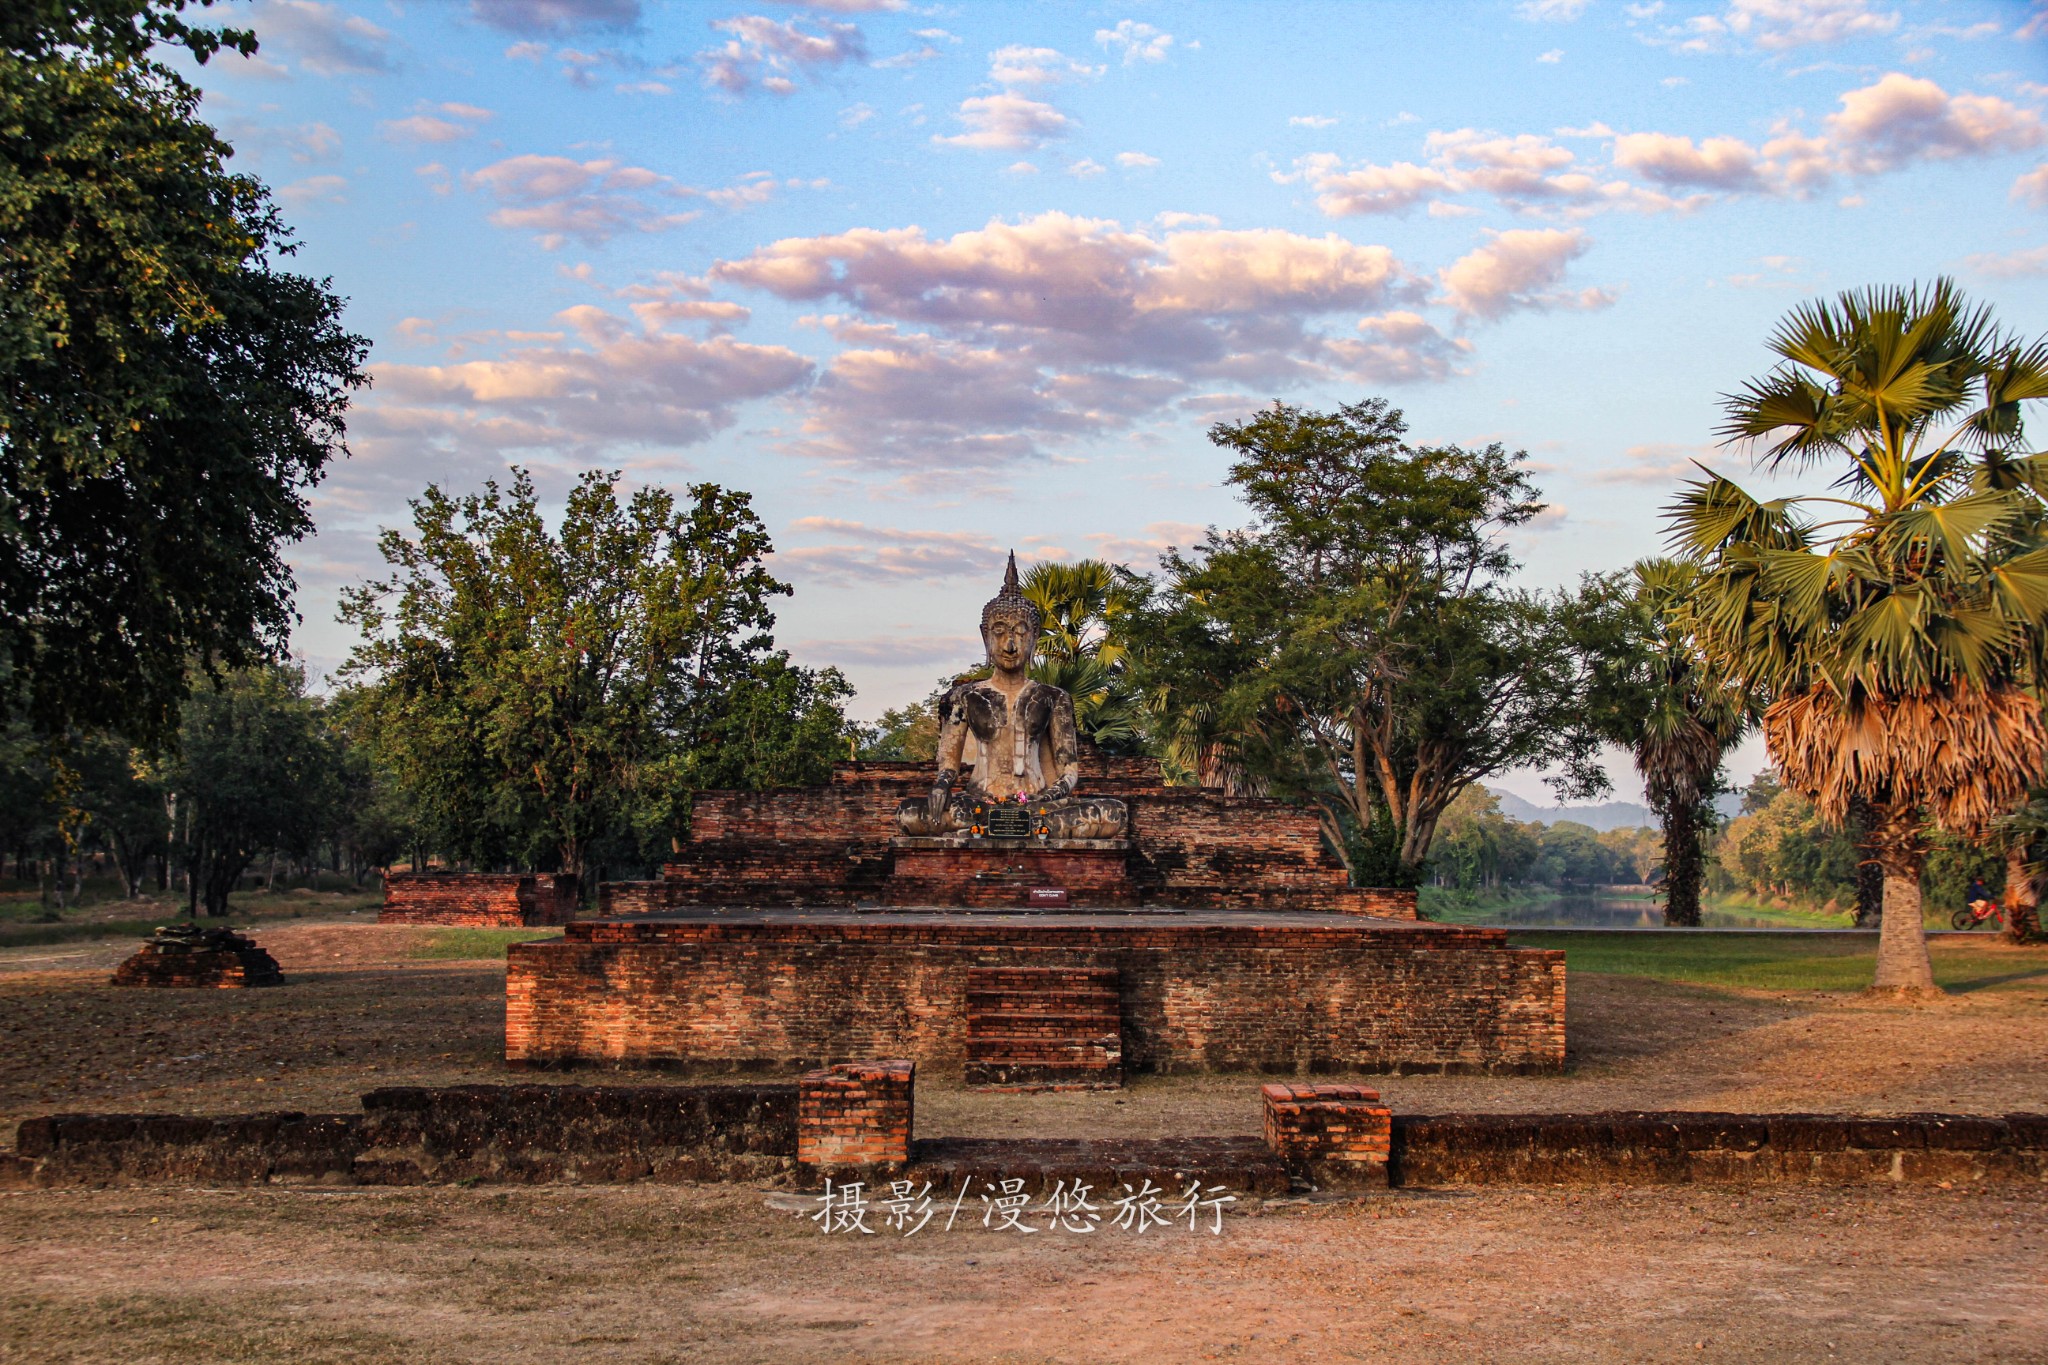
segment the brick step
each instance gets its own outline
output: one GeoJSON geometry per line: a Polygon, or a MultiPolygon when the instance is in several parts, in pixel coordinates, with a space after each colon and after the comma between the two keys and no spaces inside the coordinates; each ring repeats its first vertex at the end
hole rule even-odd
{"type": "Polygon", "coordinates": [[[965,1054],[970,1061],[993,1063],[1008,1062],[1121,1068],[1121,1050],[1112,1039],[1088,1040],[1044,1038],[969,1039],[965,1054]]]}
{"type": "Polygon", "coordinates": [[[967,1018],[972,1019],[1009,1019],[1013,1017],[1046,1017],[1050,1019],[1107,1019],[1113,1024],[1124,1016],[1122,1002],[1111,999],[1075,999],[1058,995],[971,995],[967,1000],[967,1018]]]}
{"type": "Polygon", "coordinates": [[[968,972],[970,989],[1050,982],[1065,984],[1085,984],[1092,987],[1113,990],[1119,988],[1121,972],[1117,969],[1061,966],[1042,967],[969,967],[968,972]]]}
{"type": "Polygon", "coordinates": [[[1018,1089],[1119,1089],[1123,1083],[1121,1067],[1087,1067],[1055,1063],[971,1061],[965,1067],[965,1080],[968,1085],[980,1088],[1018,1089]]]}
{"type": "Polygon", "coordinates": [[[1113,1014],[1120,1013],[1121,996],[1118,991],[1089,988],[1055,989],[980,989],[970,988],[966,995],[969,1009],[999,1009],[1009,1007],[1083,1008],[1113,1014]]]}
{"type": "Polygon", "coordinates": [[[970,1009],[968,1016],[970,1028],[979,1023],[1000,1023],[1011,1022],[1033,1028],[1053,1026],[1092,1030],[1105,1029],[1113,1033],[1120,1029],[1121,1014],[1116,1008],[1064,1008],[1046,1002],[1020,1001],[1021,1008],[985,1009],[970,1009]]]}

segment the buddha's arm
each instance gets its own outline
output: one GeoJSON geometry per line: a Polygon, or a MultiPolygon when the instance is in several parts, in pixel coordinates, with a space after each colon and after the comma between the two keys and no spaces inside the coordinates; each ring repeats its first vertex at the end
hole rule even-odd
{"type": "Polygon", "coordinates": [[[940,703],[943,714],[936,755],[937,770],[930,796],[930,803],[934,811],[945,808],[952,792],[959,784],[965,738],[968,732],[964,707],[949,697],[940,703]]]}
{"type": "Polygon", "coordinates": [[[1049,723],[1051,747],[1058,775],[1056,782],[1042,794],[1056,799],[1071,795],[1079,786],[1078,739],[1071,696],[1062,691],[1057,696],[1049,723]]]}

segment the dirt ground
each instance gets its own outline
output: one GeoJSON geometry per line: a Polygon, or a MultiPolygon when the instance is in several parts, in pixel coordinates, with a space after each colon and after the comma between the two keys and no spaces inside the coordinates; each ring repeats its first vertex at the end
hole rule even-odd
{"type": "MultiPolygon", "coordinates": [[[[1206,1231],[985,1232],[972,1196],[954,1231],[825,1235],[801,1198],[738,1186],[529,1189],[62,1191],[0,1194],[0,1362],[1083,1360],[2048,1361],[2048,1189],[1507,1190],[1385,1193],[1350,1202],[1277,1204],[1206,1231]]],[[[433,931],[354,922],[267,924],[258,935],[286,969],[285,988],[235,992],[120,991],[103,984],[128,943],[0,950],[0,1134],[27,1115],[61,1111],[350,1110],[375,1084],[583,1080],[673,1082],[673,1075],[613,1070],[518,1078],[502,1069],[502,963],[418,960],[433,931]]],[[[1570,1069],[1560,1078],[1379,1078],[1401,1111],[1650,1108],[1996,1112],[2048,1108],[2048,952],[1949,939],[1936,952],[1973,955],[1973,987],[1929,1006],[1874,1004],[1852,995],[1720,990],[1577,972],[1570,983],[1570,1069]]],[[[920,1076],[918,1134],[1082,1136],[1255,1133],[1258,1077],[1140,1079],[1120,1093],[1042,1096],[978,1095],[936,1076],[920,1076]]]]}
{"type": "MultiPolygon", "coordinates": [[[[281,961],[289,984],[270,990],[198,992],[109,989],[105,978],[132,944],[82,944],[0,951],[0,1016],[7,1020],[7,1046],[0,1049],[0,1144],[22,1117],[60,1111],[355,1111],[359,1093],[376,1085],[585,1081],[676,1083],[673,1073],[604,1068],[541,1075],[508,1073],[502,1062],[503,963],[415,960],[434,930],[345,921],[265,925],[258,938],[281,961]]],[[[1941,939],[1935,951],[1982,964],[1979,985],[1925,1006],[1870,1002],[1850,993],[1742,992],[1575,972],[1569,984],[1567,1074],[1537,1077],[1381,1077],[1372,1081],[1400,1112],[1676,1109],[1894,1113],[1915,1110],[1985,1113],[2048,1110],[2048,949],[2008,950],[1987,939],[1941,939]]],[[[1021,1096],[973,1093],[935,1072],[919,1076],[920,1136],[1150,1136],[1246,1134],[1260,1130],[1258,1077],[1135,1078],[1123,1091],[1021,1096]]]]}
{"type": "Polygon", "coordinates": [[[576,1362],[904,1360],[1080,1361],[1323,1360],[2034,1362],[2048,1360],[2048,1195],[2041,1191],[1835,1190],[1408,1193],[1224,1219],[1224,1230],[1023,1234],[931,1226],[914,1236],[829,1234],[759,1192],[735,1187],[374,1191],[142,1191],[0,1195],[0,1360],[28,1362],[576,1362]]]}

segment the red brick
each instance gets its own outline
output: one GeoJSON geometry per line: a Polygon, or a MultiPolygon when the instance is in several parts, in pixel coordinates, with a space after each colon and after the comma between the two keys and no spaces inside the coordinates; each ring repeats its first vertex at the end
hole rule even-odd
{"type": "Polygon", "coordinates": [[[565,924],[576,916],[579,892],[577,877],[565,874],[503,874],[430,872],[388,874],[385,880],[385,899],[378,922],[487,927],[523,927],[565,924]]]}

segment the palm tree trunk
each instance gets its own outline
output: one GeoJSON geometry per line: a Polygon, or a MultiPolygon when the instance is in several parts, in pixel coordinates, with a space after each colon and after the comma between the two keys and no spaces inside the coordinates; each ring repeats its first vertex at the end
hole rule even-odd
{"type": "Polygon", "coordinates": [[[2006,868],[2004,899],[2007,921],[2004,941],[2015,946],[2027,943],[2040,937],[2041,929],[2038,912],[2038,891],[2034,884],[2030,867],[2031,848],[2026,843],[2016,842],[2008,846],[2005,856],[2006,868]]]}
{"type": "Polygon", "coordinates": [[[1920,881],[1926,854],[1919,812],[1915,810],[1883,812],[1872,837],[1884,877],[1882,918],[1872,992],[1907,996],[1941,993],[1934,981],[1923,924],[1920,881]]]}
{"type": "Polygon", "coordinates": [[[1666,900],[1664,916],[1667,926],[1697,927],[1700,923],[1700,898],[1702,867],[1697,803],[1673,799],[1665,804],[1663,821],[1666,900]]]}
{"type": "Polygon", "coordinates": [[[1879,925],[1882,914],[1884,875],[1871,840],[1878,820],[1868,800],[1858,797],[1850,801],[1848,828],[1858,856],[1854,879],[1856,901],[1853,925],[1858,928],[1873,928],[1879,925]]]}

